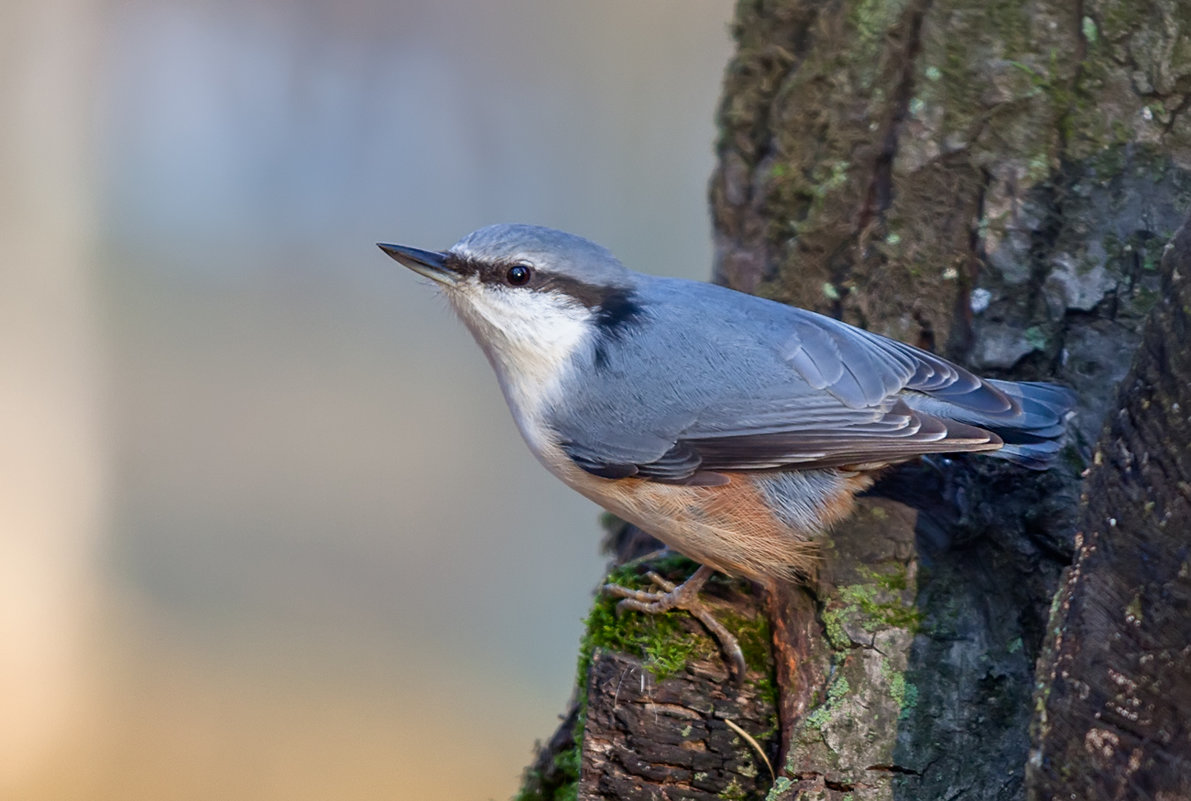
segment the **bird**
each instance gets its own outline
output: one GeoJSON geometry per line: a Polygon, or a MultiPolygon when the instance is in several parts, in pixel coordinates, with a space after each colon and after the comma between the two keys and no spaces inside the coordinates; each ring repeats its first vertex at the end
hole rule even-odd
{"type": "Polygon", "coordinates": [[[384,253],[436,284],[489,360],[517,427],[536,458],[563,483],[701,566],[678,588],[655,576],[657,593],[607,585],[625,607],[654,613],[678,607],[693,612],[725,646],[726,631],[699,604],[697,595],[714,570],[766,584],[810,575],[823,533],[848,515],[854,500],[888,466],[930,454],[981,452],[1036,470],[1051,466],[1076,399],[1071,391],[1055,384],[984,379],[940,356],[820,314],[709,283],[651,275],[626,268],[609,250],[578,235],[530,224],[497,224],[474,230],[443,252],[378,242],[384,253]]]}

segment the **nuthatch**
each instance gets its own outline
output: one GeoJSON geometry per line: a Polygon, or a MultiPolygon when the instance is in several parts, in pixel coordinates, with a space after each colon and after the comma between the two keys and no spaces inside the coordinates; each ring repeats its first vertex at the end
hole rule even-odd
{"type": "Polygon", "coordinates": [[[668,594],[621,591],[634,609],[692,608],[697,591],[714,569],[767,583],[808,573],[814,561],[816,535],[848,513],[855,493],[869,487],[880,468],[925,454],[983,451],[1028,467],[1044,469],[1056,454],[1073,395],[1061,386],[983,379],[931,353],[815,313],[709,284],[640,274],[626,268],[607,250],[576,235],[529,225],[495,225],[472,232],[443,253],[381,243],[386,254],[437,283],[487,356],[522,435],[538,459],[565,484],[704,566],[683,585],[668,594]]]}

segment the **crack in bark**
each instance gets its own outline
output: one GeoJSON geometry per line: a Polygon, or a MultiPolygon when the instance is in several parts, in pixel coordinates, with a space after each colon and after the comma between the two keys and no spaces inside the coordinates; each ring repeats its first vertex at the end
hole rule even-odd
{"type": "Polygon", "coordinates": [[[861,787],[867,787],[867,785],[860,784],[852,782],[843,782],[830,780],[824,777],[823,783],[826,788],[838,792],[852,792],[861,787]]]}
{"type": "Polygon", "coordinates": [[[954,320],[945,349],[945,355],[962,363],[969,361],[975,342],[971,301],[972,290],[977,284],[986,255],[984,251],[980,228],[986,212],[988,191],[993,181],[993,175],[985,165],[979,168],[980,180],[976,187],[974,222],[969,231],[968,244],[968,271],[960,273],[960,282],[955,295],[954,320]]]}
{"type": "Polygon", "coordinates": [[[866,770],[877,771],[917,776],[919,777],[923,775],[922,772],[903,766],[895,764],[875,764],[866,767],[866,770]]]}
{"type": "Polygon", "coordinates": [[[872,174],[863,204],[857,217],[856,231],[859,236],[875,220],[881,218],[892,203],[893,195],[892,167],[897,153],[901,127],[909,110],[915,86],[914,78],[918,56],[921,50],[921,32],[924,19],[934,0],[920,0],[906,10],[907,40],[901,55],[902,69],[893,94],[892,110],[882,141],[882,148],[874,163],[872,174]]]}

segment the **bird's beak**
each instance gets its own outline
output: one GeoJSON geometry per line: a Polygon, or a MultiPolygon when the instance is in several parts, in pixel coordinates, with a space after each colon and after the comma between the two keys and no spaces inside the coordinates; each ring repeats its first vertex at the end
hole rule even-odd
{"type": "Polygon", "coordinates": [[[379,248],[392,258],[414,271],[444,285],[454,285],[458,283],[460,277],[448,267],[447,254],[440,252],[422,250],[401,245],[377,243],[379,248]]]}

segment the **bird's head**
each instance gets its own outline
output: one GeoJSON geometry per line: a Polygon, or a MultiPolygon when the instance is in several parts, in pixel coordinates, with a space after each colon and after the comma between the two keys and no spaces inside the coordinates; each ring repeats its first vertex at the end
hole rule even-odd
{"type": "Polygon", "coordinates": [[[378,244],[385,253],[414,271],[437,282],[503,378],[549,380],[573,362],[576,355],[591,347],[609,326],[621,326],[641,311],[634,303],[634,285],[641,278],[624,267],[607,249],[581,237],[544,227],[516,224],[486,226],[466,236],[446,251],[427,251],[400,245],[378,244]]]}

